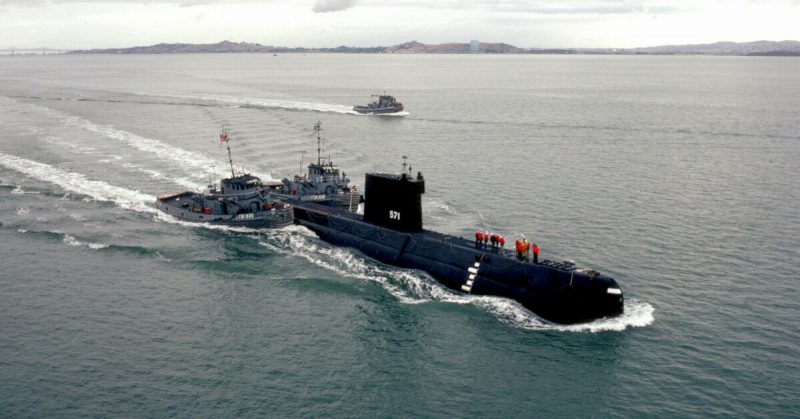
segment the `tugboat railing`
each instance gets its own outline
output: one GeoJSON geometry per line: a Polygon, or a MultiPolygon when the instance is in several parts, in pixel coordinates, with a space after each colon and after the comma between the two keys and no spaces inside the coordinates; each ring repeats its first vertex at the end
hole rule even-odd
{"type": "Polygon", "coordinates": [[[221,198],[233,197],[239,199],[245,199],[258,197],[260,196],[258,192],[252,191],[254,192],[232,193],[212,193],[205,195],[216,199],[221,198]]]}

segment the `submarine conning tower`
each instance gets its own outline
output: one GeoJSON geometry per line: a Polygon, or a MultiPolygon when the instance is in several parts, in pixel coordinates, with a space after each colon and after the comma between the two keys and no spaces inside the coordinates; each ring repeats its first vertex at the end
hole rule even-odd
{"type": "Polygon", "coordinates": [[[422,217],[421,196],[425,191],[425,183],[422,174],[418,172],[415,178],[405,173],[395,174],[367,173],[365,178],[364,217],[365,221],[396,230],[408,232],[417,232],[422,231],[422,217]]]}

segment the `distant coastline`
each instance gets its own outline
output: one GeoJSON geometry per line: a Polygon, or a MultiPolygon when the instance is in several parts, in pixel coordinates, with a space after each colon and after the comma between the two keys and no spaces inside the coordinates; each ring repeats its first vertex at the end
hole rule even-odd
{"type": "Polygon", "coordinates": [[[412,41],[392,46],[360,47],[341,46],[333,48],[315,48],[274,46],[255,43],[223,41],[213,44],[164,43],[148,46],[141,46],[125,48],[95,49],[66,51],[70,54],[182,54],[205,53],[340,53],[367,54],[527,54],[586,54],[609,55],[709,55],[732,56],[800,56],[800,41],[788,40],[786,41],[760,41],[739,43],[731,42],[719,42],[707,44],[677,45],[670,45],[640,48],[522,48],[504,43],[454,43],[428,44],[412,41]]]}

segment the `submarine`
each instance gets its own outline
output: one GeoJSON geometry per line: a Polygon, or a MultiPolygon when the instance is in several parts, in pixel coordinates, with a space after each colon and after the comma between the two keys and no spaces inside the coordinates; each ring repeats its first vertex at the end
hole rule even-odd
{"type": "Polygon", "coordinates": [[[366,173],[364,195],[359,199],[363,205],[363,214],[329,203],[304,200],[297,196],[286,200],[294,207],[294,221],[316,233],[321,239],[332,244],[356,249],[368,256],[386,264],[425,271],[442,284],[454,290],[468,294],[498,296],[513,299],[543,319],[554,323],[571,324],[620,315],[624,310],[624,297],[621,288],[613,278],[593,270],[576,266],[573,262],[557,262],[544,260],[537,264],[518,257],[513,251],[476,245],[473,241],[424,229],[422,219],[422,196],[425,192],[425,179],[419,171],[414,177],[404,164],[401,174],[366,173]]]}

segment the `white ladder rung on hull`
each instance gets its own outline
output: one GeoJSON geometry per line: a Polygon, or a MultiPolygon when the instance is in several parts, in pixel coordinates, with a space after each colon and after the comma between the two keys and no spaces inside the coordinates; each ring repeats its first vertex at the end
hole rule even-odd
{"type": "Polygon", "coordinates": [[[467,268],[468,278],[466,282],[461,286],[461,290],[468,293],[471,293],[472,288],[477,277],[478,271],[480,267],[481,263],[477,260],[472,266],[467,268]]]}

